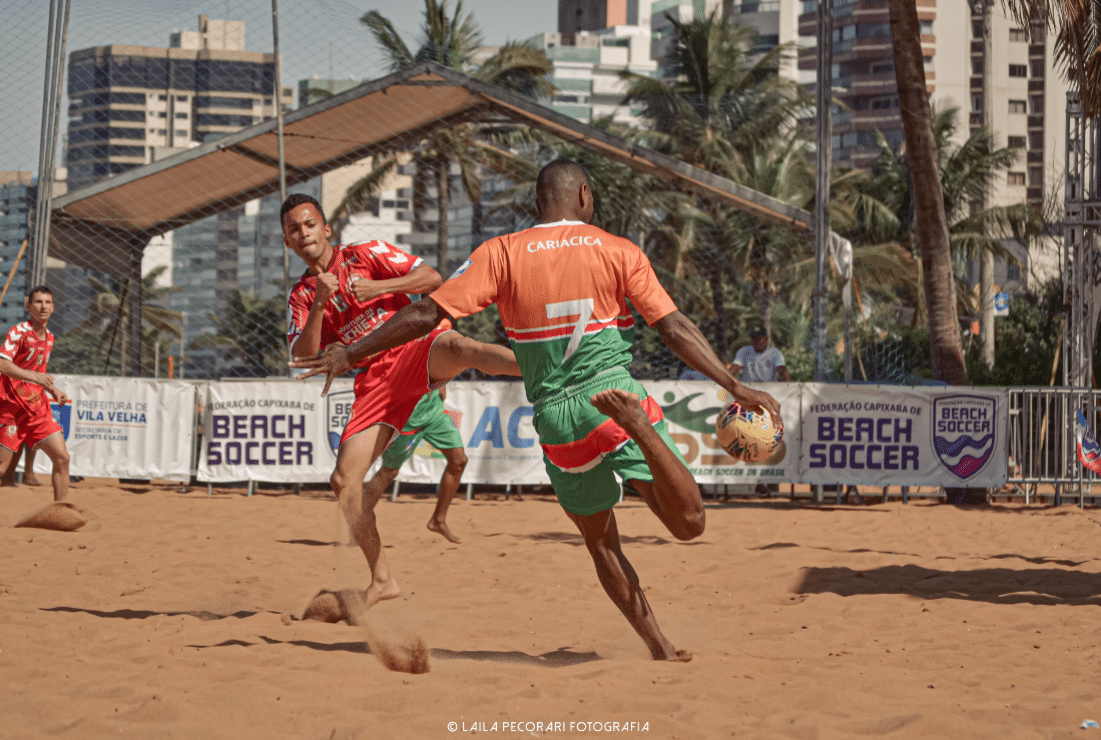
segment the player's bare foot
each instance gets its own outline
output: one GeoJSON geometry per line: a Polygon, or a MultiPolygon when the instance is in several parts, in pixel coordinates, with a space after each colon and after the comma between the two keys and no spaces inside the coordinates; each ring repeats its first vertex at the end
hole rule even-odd
{"type": "Polygon", "coordinates": [[[591,397],[591,403],[602,413],[611,418],[633,437],[647,429],[652,428],[652,424],[640,404],[639,395],[620,389],[612,389],[602,390],[591,397]]]}
{"type": "Polygon", "coordinates": [[[22,481],[24,485],[35,487],[41,486],[41,483],[33,473],[26,472],[23,476],[22,481]]]}
{"type": "Polygon", "coordinates": [[[374,581],[367,590],[363,592],[363,599],[364,609],[368,609],[378,602],[397,598],[401,593],[400,588],[396,580],[391,576],[388,580],[380,582],[374,581]]]}
{"type": "Polygon", "coordinates": [[[438,520],[432,517],[427,524],[427,529],[441,535],[451,543],[461,544],[461,540],[457,536],[452,533],[444,520],[438,520]]]}
{"type": "Polygon", "coordinates": [[[0,480],[0,487],[15,487],[16,485],[14,478],[2,477],[0,480]]]}

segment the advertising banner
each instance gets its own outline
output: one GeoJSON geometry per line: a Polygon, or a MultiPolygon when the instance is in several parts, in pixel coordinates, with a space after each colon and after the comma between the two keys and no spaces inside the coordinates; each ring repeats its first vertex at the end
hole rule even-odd
{"type": "Polygon", "coordinates": [[[836,483],[894,485],[942,485],[948,487],[988,487],[1003,485],[1007,478],[1006,452],[1007,394],[1002,388],[867,386],[845,386],[804,383],[802,401],[803,449],[802,482],[829,484],[836,483]]]}
{"type": "Polygon", "coordinates": [[[329,480],[336,459],[332,433],[336,429],[335,442],[339,443],[339,432],[343,429],[352,400],[351,380],[336,380],[328,396],[321,397],[322,382],[309,381],[216,382],[208,384],[203,410],[203,440],[197,476],[201,482],[226,482],[252,480],[267,482],[320,482],[329,480]]]}
{"type": "MultiPolygon", "coordinates": [[[[55,419],[61,425],[71,459],[70,473],[78,476],[189,480],[195,439],[196,390],[194,385],[183,381],[65,375],[55,375],[56,386],[72,399],[70,405],[51,404],[55,419]]],[[[35,458],[35,473],[52,473],[52,463],[44,453],[35,458]]]]}
{"type": "Polygon", "coordinates": [[[715,423],[718,413],[731,399],[726,391],[710,381],[650,381],[642,383],[663,409],[670,433],[696,480],[702,484],[725,483],[790,482],[797,479],[799,472],[799,456],[801,445],[799,383],[763,383],[752,385],[773,395],[781,405],[781,414],[786,423],[783,442],[787,453],[772,466],[756,465],[734,460],[722,448],[715,436],[715,423]]]}

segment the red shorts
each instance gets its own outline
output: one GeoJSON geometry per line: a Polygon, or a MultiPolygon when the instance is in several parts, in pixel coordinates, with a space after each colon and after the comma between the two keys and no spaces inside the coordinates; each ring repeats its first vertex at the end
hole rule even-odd
{"type": "Polygon", "coordinates": [[[5,401],[0,401],[0,445],[14,452],[18,452],[23,444],[34,447],[53,434],[63,430],[54,419],[50,404],[43,403],[31,409],[5,401]]]}
{"type": "Polygon", "coordinates": [[[431,349],[436,338],[451,329],[447,321],[426,336],[382,353],[371,365],[354,377],[355,400],[341,439],[341,445],[355,435],[376,424],[386,424],[398,432],[402,429],[417,404],[426,392],[442,385],[429,383],[428,362],[431,349]]]}

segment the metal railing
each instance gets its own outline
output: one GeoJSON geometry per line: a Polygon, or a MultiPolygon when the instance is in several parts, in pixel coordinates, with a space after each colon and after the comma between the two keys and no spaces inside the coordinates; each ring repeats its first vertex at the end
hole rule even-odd
{"type": "Polygon", "coordinates": [[[1101,497],[1101,485],[1094,491],[1094,484],[1101,483],[1101,477],[1087,470],[1077,461],[1076,412],[1081,409],[1090,427],[1096,430],[1101,422],[1098,390],[1082,388],[1009,388],[1009,415],[1007,428],[1008,484],[1014,492],[1023,492],[1027,504],[1037,495],[1053,495],[1056,506],[1067,496],[1076,497],[1080,506],[1084,506],[1086,498],[1101,497]]]}

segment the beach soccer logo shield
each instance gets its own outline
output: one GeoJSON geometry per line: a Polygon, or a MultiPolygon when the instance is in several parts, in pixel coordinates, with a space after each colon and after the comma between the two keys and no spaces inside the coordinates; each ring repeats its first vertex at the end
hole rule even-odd
{"type": "Polygon", "coordinates": [[[69,439],[71,426],[71,404],[67,404],[63,405],[55,403],[50,404],[54,421],[59,424],[63,432],[63,437],[66,442],[69,439]]]}
{"type": "Polygon", "coordinates": [[[968,481],[985,467],[992,457],[995,446],[997,419],[997,399],[992,397],[960,394],[934,398],[932,406],[933,414],[932,434],[934,451],[943,465],[962,481],[968,481]]]}
{"type": "Polygon", "coordinates": [[[343,431],[349,420],[354,402],[354,390],[331,392],[326,396],[325,428],[331,451],[335,456],[339,448],[343,431]]]}

